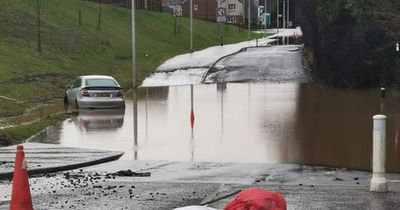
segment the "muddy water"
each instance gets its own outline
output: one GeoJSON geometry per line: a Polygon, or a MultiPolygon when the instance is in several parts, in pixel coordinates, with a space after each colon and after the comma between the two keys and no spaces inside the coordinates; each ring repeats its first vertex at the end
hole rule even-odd
{"type": "Polygon", "coordinates": [[[235,162],[281,163],[296,163],[340,167],[365,170],[370,170],[372,148],[372,115],[379,113],[388,114],[387,143],[387,170],[400,173],[399,137],[400,133],[400,93],[394,91],[388,92],[385,99],[381,100],[378,90],[344,90],[310,84],[238,84],[194,86],[193,96],[195,119],[193,131],[190,125],[191,92],[189,86],[181,86],[140,89],[138,105],[138,140],[136,144],[133,139],[132,101],[128,101],[125,112],[109,110],[104,111],[90,110],[72,114],[70,118],[33,140],[56,143],[67,146],[118,150],[126,152],[123,159],[235,162]]]}

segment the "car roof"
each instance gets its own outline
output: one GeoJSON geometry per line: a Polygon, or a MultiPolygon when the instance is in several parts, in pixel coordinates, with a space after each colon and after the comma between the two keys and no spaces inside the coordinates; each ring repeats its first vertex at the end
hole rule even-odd
{"type": "Polygon", "coordinates": [[[83,79],[113,79],[113,80],[115,79],[111,76],[103,75],[86,75],[82,76],[79,76],[83,79]]]}

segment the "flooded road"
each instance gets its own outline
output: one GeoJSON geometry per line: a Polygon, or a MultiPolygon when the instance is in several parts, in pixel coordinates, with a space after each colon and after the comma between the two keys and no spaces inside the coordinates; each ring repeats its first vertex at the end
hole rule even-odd
{"type": "Polygon", "coordinates": [[[136,146],[133,137],[133,109],[132,102],[128,100],[125,112],[109,110],[89,110],[73,114],[65,121],[31,140],[35,141],[60,144],[65,146],[125,151],[124,159],[230,162],[275,163],[293,163],[340,167],[353,169],[370,170],[372,147],[372,115],[382,112],[388,116],[387,129],[387,171],[400,172],[400,156],[399,149],[400,119],[399,92],[395,91],[389,92],[384,100],[381,100],[379,92],[371,90],[349,90],[320,86],[312,84],[289,83],[287,84],[248,84],[204,85],[194,86],[194,106],[195,119],[193,133],[190,124],[191,92],[189,86],[141,88],[138,101],[138,139],[136,146]]]}
{"type": "Polygon", "coordinates": [[[308,82],[309,78],[308,73],[304,69],[301,45],[284,45],[280,46],[249,48],[243,50],[239,53],[226,57],[220,60],[214,65],[210,69],[204,83],[236,82],[257,83],[289,83],[287,82],[301,83],[308,82]]]}

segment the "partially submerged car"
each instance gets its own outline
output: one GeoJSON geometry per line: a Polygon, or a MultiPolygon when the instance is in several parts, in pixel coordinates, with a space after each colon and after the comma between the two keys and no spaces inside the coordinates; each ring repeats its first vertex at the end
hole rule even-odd
{"type": "Polygon", "coordinates": [[[124,92],[118,83],[114,78],[110,76],[98,75],[87,75],[85,76],[80,76],[74,81],[72,85],[68,85],[65,94],[64,99],[64,103],[72,104],[76,106],[76,108],[125,108],[124,92]]]}

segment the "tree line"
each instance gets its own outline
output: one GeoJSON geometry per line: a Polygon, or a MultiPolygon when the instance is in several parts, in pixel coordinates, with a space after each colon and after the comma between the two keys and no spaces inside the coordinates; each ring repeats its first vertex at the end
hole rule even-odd
{"type": "Polygon", "coordinates": [[[306,57],[311,67],[314,79],[337,86],[346,87],[373,87],[383,85],[395,85],[400,84],[400,67],[399,58],[400,54],[396,50],[396,43],[400,41],[400,1],[395,0],[300,0],[296,2],[296,13],[303,31],[304,37],[306,57]]]}

